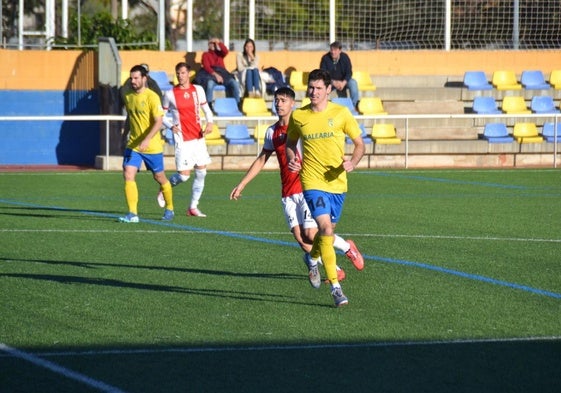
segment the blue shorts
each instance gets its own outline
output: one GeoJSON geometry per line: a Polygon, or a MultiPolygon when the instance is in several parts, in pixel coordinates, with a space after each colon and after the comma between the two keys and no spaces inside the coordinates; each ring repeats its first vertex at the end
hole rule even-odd
{"type": "Polygon", "coordinates": [[[147,169],[154,173],[164,172],[164,160],[163,153],[147,154],[138,152],[131,149],[127,148],[124,153],[123,162],[123,167],[128,166],[134,166],[139,170],[143,161],[147,169]]]}
{"type": "Polygon", "coordinates": [[[321,215],[329,214],[332,223],[337,223],[341,216],[343,205],[345,199],[346,193],[336,194],[318,190],[308,190],[303,193],[313,218],[315,218],[321,215]]]}

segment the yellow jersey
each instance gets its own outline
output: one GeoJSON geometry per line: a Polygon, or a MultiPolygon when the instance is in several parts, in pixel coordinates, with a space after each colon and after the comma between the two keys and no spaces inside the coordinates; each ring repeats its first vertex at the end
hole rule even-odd
{"type": "Polygon", "coordinates": [[[326,109],[320,112],[313,112],[310,105],[294,110],[291,116],[288,128],[288,139],[293,140],[301,139],[302,145],[302,168],[300,172],[301,180],[304,190],[319,190],[332,193],[343,193],[347,191],[347,175],[342,165],[345,152],[345,137],[348,136],[353,139],[361,135],[360,127],[347,107],[329,102],[326,109]]]}
{"type": "MultiPolygon", "coordinates": [[[[127,145],[128,148],[138,151],[138,147],[147,134],[149,133],[154,123],[154,117],[163,116],[164,112],[161,104],[161,100],[155,92],[146,87],[141,93],[137,93],[133,90],[127,91],[125,95],[125,106],[127,111],[130,130],[129,139],[127,145]]],[[[163,153],[164,139],[159,131],[150,141],[148,149],[142,152],[149,154],[163,153]]]]}

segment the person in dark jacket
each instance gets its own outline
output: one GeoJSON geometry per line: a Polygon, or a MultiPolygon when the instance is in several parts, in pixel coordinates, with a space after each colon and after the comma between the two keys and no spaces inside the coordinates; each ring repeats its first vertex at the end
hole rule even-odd
{"type": "Polygon", "coordinates": [[[339,41],[335,41],[330,44],[330,50],[322,56],[320,63],[320,69],[324,70],[329,72],[332,80],[332,87],[337,93],[339,97],[346,97],[348,89],[353,104],[356,108],[359,100],[359,95],[358,84],[352,77],[352,64],[348,55],[342,51],[342,45],[339,41]]]}

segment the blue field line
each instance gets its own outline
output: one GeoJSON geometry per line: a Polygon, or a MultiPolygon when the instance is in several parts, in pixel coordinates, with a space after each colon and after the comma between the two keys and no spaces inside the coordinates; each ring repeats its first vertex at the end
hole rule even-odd
{"type": "MultiPolygon", "coordinates": [[[[411,261],[367,255],[363,255],[364,259],[405,266],[419,268],[464,278],[475,281],[482,282],[523,291],[556,299],[561,299],[561,293],[558,293],[524,285],[496,279],[476,274],[473,274],[429,264],[411,261]]],[[[219,230],[215,230],[173,223],[159,220],[145,219],[141,219],[140,223],[145,223],[196,232],[206,233],[269,244],[299,248],[295,241],[288,242],[232,232],[219,230]]],[[[0,199],[0,203],[61,211],[70,211],[92,216],[111,218],[117,220],[119,216],[114,214],[67,208],[61,207],[47,206],[0,199]]],[[[119,224],[122,225],[130,226],[138,224],[119,224]]]]}

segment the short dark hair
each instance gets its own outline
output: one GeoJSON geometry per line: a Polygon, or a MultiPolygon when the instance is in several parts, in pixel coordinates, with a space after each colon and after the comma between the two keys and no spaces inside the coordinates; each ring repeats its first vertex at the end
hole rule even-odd
{"type": "Polygon", "coordinates": [[[325,70],[319,69],[314,69],[314,70],[310,72],[308,79],[308,83],[312,81],[323,80],[326,87],[331,85],[331,77],[329,72],[325,70]]]}
{"type": "Polygon", "coordinates": [[[188,71],[192,68],[187,64],[189,63],[184,62],[180,62],[176,64],[175,69],[176,72],[181,68],[185,67],[188,71]]]}
{"type": "Polygon", "coordinates": [[[330,48],[333,48],[342,49],[342,46],[341,42],[337,41],[335,41],[330,44],[330,48]]]}
{"type": "Polygon", "coordinates": [[[294,100],[295,100],[295,94],[294,90],[289,87],[280,87],[274,92],[274,96],[275,98],[278,96],[285,96],[289,97],[294,100]]]}
{"type": "Polygon", "coordinates": [[[145,77],[147,76],[147,72],[146,68],[141,65],[136,65],[131,68],[130,73],[136,72],[140,72],[143,77],[145,77]]]}

